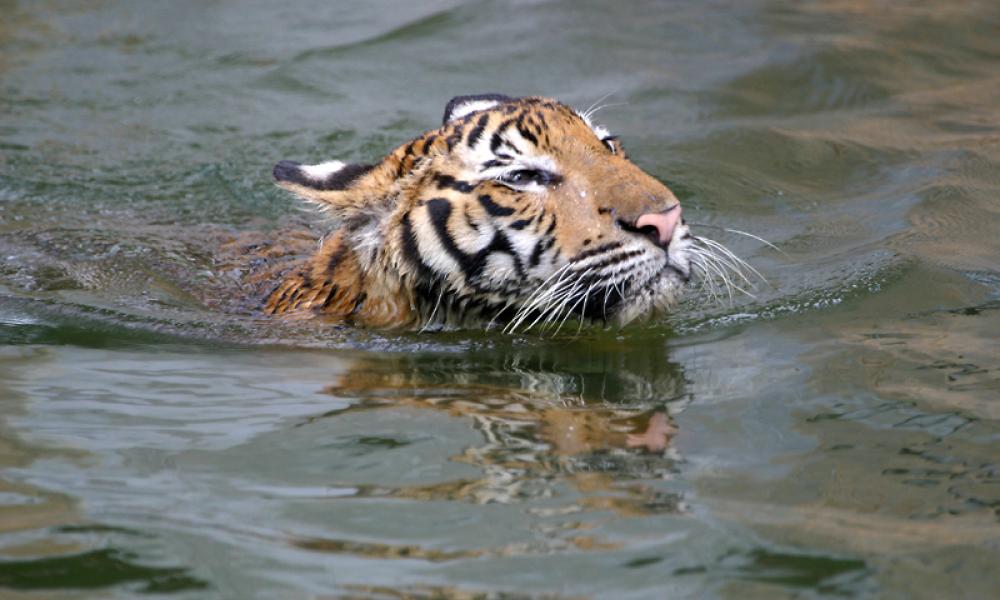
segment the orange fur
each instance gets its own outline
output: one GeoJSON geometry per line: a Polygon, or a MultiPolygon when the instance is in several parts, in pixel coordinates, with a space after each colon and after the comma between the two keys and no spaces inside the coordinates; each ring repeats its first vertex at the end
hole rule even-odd
{"type": "Polygon", "coordinates": [[[333,162],[309,166],[284,161],[275,168],[277,182],[333,217],[335,229],[312,257],[284,277],[263,304],[263,311],[272,315],[313,316],[375,328],[410,328],[433,322],[451,324],[510,319],[558,269],[581,264],[580,278],[595,277],[605,288],[585,280],[577,293],[593,293],[567,309],[581,318],[625,322],[668,305],[683,282],[663,275],[666,253],[632,226],[641,215],[675,208],[679,203],[671,191],[629,161],[617,140],[562,103],[542,98],[506,99],[489,108],[464,114],[394,150],[373,168],[333,162]],[[604,248],[611,248],[601,267],[607,273],[583,272],[588,258],[604,248]],[[618,313],[609,313],[607,303],[613,292],[621,295],[618,313]],[[638,272],[615,271],[617,261],[638,272]],[[603,315],[595,304],[604,298],[603,315]]]}

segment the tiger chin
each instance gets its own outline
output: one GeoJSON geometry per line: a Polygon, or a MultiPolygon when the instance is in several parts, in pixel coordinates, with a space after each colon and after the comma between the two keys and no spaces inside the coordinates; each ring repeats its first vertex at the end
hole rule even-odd
{"type": "Polygon", "coordinates": [[[494,94],[455,97],[446,106],[442,126],[396,148],[376,165],[361,165],[332,161],[309,165],[281,160],[272,171],[277,183],[328,214],[330,230],[313,256],[285,276],[263,303],[267,314],[325,318],[335,322],[373,328],[412,329],[463,327],[496,327],[510,331],[534,328],[561,328],[566,322],[620,326],[670,311],[692,274],[698,253],[676,197],[667,187],[630,162],[619,140],[584,114],[557,101],[539,97],[515,98],[494,94]]]}

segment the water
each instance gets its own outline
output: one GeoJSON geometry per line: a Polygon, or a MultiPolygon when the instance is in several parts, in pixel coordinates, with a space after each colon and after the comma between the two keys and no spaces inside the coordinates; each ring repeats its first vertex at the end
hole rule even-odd
{"type": "Polygon", "coordinates": [[[1000,584],[1000,346],[1000,80],[997,3],[736,2],[611,4],[569,2],[275,3],[0,2],[0,497],[0,596],[11,597],[317,598],[322,597],[989,597],[1000,584]],[[264,319],[248,312],[246,273],[227,251],[234,241],[292,235],[312,218],[269,182],[275,160],[371,159],[436,123],[450,95],[491,91],[554,96],[584,108],[610,92],[599,120],[621,136],[634,159],[679,194],[690,220],[752,262],[769,280],[750,297],[715,304],[696,292],[670,320],[653,326],[548,338],[463,332],[391,335],[264,319]],[[748,230],[777,244],[782,252],[717,228],[748,230]],[[648,427],[672,434],[667,447],[639,434],[648,427]]]}

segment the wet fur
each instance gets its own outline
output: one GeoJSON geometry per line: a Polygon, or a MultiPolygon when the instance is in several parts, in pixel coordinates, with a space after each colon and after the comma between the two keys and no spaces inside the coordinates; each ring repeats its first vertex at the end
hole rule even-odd
{"type": "Polygon", "coordinates": [[[617,139],[568,106],[546,98],[513,99],[494,94],[456,98],[447,106],[444,125],[398,147],[375,166],[330,162],[310,167],[283,160],[273,170],[278,184],[316,206],[329,217],[331,230],[314,255],[279,281],[262,305],[266,314],[324,318],[368,327],[389,328],[456,326],[560,324],[569,319],[620,324],[670,309],[691,272],[687,249],[692,242],[683,225],[667,250],[630,226],[643,213],[666,210],[679,203],[670,190],[630,162],[617,139]],[[518,171],[533,173],[525,185],[510,183],[518,171]]]}

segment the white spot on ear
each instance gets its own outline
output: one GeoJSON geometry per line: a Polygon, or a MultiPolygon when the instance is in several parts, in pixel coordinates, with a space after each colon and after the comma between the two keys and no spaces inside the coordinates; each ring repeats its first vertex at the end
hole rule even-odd
{"type": "Polygon", "coordinates": [[[330,176],[346,166],[343,162],[334,160],[314,165],[303,165],[299,168],[303,174],[309,178],[316,181],[324,181],[330,176]]]}
{"type": "Polygon", "coordinates": [[[587,124],[598,138],[603,141],[606,138],[610,136],[610,132],[605,127],[596,125],[592,122],[588,114],[577,112],[576,114],[587,124]]]}
{"type": "Polygon", "coordinates": [[[476,112],[490,109],[495,107],[501,103],[495,100],[471,100],[453,107],[447,122],[450,122],[476,112]]]}

